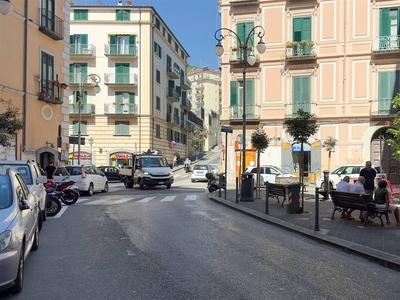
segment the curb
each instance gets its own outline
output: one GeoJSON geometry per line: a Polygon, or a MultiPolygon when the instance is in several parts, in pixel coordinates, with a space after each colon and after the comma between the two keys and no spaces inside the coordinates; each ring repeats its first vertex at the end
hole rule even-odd
{"type": "Polygon", "coordinates": [[[348,253],[363,257],[382,266],[398,271],[400,271],[400,257],[351,242],[345,241],[338,238],[325,235],[319,231],[315,231],[300,227],[290,223],[270,216],[265,214],[240,205],[222,198],[216,197],[216,195],[209,195],[208,198],[216,203],[220,204],[264,222],[304,236],[320,243],[326,244],[343,250],[348,253]]]}

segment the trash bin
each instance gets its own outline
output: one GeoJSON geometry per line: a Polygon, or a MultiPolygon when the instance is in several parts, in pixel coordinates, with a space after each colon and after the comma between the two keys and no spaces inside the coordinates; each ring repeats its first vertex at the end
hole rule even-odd
{"type": "Polygon", "coordinates": [[[254,180],[253,175],[255,174],[249,173],[243,173],[242,176],[241,196],[240,201],[245,202],[250,202],[254,201],[253,190],[254,192],[254,180]]]}
{"type": "Polygon", "coordinates": [[[301,184],[299,183],[294,183],[285,186],[287,189],[287,213],[291,214],[295,214],[298,213],[299,207],[300,192],[301,188],[301,184]]]}

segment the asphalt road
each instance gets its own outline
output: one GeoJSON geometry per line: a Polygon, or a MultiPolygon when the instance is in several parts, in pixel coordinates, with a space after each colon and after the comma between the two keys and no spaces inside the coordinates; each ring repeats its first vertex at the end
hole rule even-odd
{"type": "Polygon", "coordinates": [[[142,191],[137,188],[125,189],[121,183],[112,184],[108,194],[95,194],[70,207],[58,218],[51,219],[45,223],[41,235],[41,243],[38,251],[31,253],[26,263],[25,286],[21,294],[14,296],[0,294],[0,299],[264,299],[397,299],[400,291],[397,282],[399,273],[333,248],[266,224],[208,200],[205,183],[190,183],[190,174],[185,174],[183,170],[176,173],[176,182],[171,189],[157,188],[142,191]]]}

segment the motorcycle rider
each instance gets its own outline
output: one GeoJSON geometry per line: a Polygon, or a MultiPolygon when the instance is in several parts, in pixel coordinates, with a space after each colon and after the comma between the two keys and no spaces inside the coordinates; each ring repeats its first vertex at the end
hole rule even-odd
{"type": "Polygon", "coordinates": [[[186,173],[190,171],[190,168],[191,162],[189,158],[186,158],[184,162],[184,166],[186,173]]]}

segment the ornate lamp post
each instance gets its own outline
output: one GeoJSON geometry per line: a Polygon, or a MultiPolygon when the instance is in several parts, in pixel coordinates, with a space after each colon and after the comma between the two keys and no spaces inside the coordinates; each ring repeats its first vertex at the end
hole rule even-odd
{"type": "Polygon", "coordinates": [[[84,77],[82,77],[82,73],[79,74],[81,74],[80,79],[79,92],[77,104],[78,104],[78,165],[82,164],[81,163],[81,112],[83,104],[82,105],[83,89],[83,84],[86,79],[90,78],[93,83],[95,83],[94,89],[95,93],[99,93],[101,89],[100,88],[99,84],[101,80],[100,76],[96,74],[90,74],[84,77]]]}
{"type": "MultiPolygon", "coordinates": [[[[253,40],[255,33],[259,39],[259,41],[256,47],[257,51],[261,54],[265,52],[266,46],[262,38],[264,37],[265,31],[262,26],[256,26],[252,28],[242,42],[241,38],[235,32],[230,29],[226,28],[221,28],[216,31],[214,35],[215,38],[218,42],[214,49],[217,56],[222,56],[224,52],[224,49],[221,42],[226,36],[230,36],[237,40],[238,44],[237,48],[241,50],[240,52],[242,56],[239,62],[243,64],[243,84],[242,109],[243,113],[242,117],[243,121],[242,146],[242,155],[243,157],[241,163],[242,169],[242,173],[244,173],[246,168],[246,71],[247,63],[252,66],[256,63],[256,58],[253,53],[253,47],[248,48],[248,45],[253,43],[253,40]],[[226,34],[224,35],[224,31],[226,34]],[[251,52],[248,54],[247,52],[251,52]]],[[[243,32],[246,33],[246,27],[244,22],[243,27],[243,32]]]]}
{"type": "Polygon", "coordinates": [[[91,136],[89,140],[90,148],[90,156],[91,154],[90,159],[90,164],[92,164],[92,147],[94,140],[91,136]]]}

